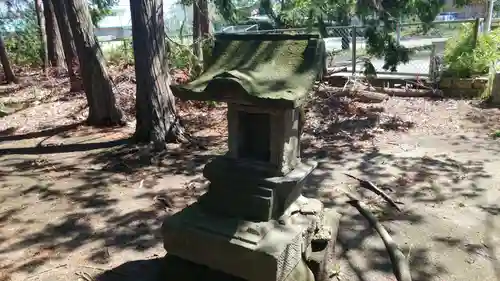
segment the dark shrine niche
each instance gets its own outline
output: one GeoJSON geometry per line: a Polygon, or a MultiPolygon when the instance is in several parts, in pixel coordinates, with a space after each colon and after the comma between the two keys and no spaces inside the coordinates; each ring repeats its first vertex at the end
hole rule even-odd
{"type": "Polygon", "coordinates": [[[238,155],[239,158],[249,159],[258,161],[269,162],[271,155],[270,151],[271,135],[270,123],[271,119],[269,114],[263,113],[253,113],[242,111],[238,111],[238,155]]]}

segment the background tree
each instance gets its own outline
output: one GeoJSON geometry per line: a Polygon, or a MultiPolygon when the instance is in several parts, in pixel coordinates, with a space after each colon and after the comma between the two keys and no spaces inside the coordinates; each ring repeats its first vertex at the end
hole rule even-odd
{"type": "Polygon", "coordinates": [[[117,5],[118,4],[118,0],[90,0],[86,2],[88,2],[90,7],[90,12],[93,24],[97,26],[100,21],[107,16],[113,15],[113,11],[112,10],[113,6],[117,5]]]}
{"type": "Polygon", "coordinates": [[[41,46],[40,50],[40,54],[42,62],[42,67],[46,75],[47,74],[48,64],[47,40],[45,23],[45,19],[43,13],[43,7],[42,0],[35,0],[35,9],[37,17],[37,22],[38,22],[41,46]]]}
{"type": "Polygon", "coordinates": [[[45,25],[47,40],[47,53],[49,61],[52,67],[64,67],[64,52],[62,44],[61,37],[58,26],[56,17],[54,12],[54,8],[51,0],[43,0],[43,8],[45,21],[45,25]]]}
{"type": "Polygon", "coordinates": [[[135,137],[138,142],[154,143],[156,147],[164,148],[164,144],[169,141],[184,141],[184,131],[176,111],[174,98],[169,86],[170,79],[167,56],[165,45],[165,36],[163,14],[162,0],[130,0],[130,6],[132,23],[134,58],[135,56],[136,90],[136,115],[137,119],[135,137]]]}
{"type": "Polygon", "coordinates": [[[0,61],[3,67],[4,72],[5,76],[6,82],[10,83],[11,82],[17,83],[17,79],[11,67],[4,43],[2,36],[0,36],[0,61]]]}
{"type": "Polygon", "coordinates": [[[89,107],[89,113],[87,121],[89,125],[104,126],[123,125],[122,112],[118,109],[113,91],[112,83],[106,69],[103,54],[95,36],[92,22],[88,5],[85,0],[68,0],[66,8],[79,60],[82,79],[89,107]]]}
{"type": "MultiPolygon", "coordinates": [[[[409,0],[393,1],[371,0],[358,0],[351,2],[344,0],[345,4],[339,6],[339,0],[281,0],[275,5],[269,0],[260,0],[260,9],[274,21],[279,28],[291,27],[289,19],[298,17],[291,17],[290,14],[296,12],[297,7],[302,8],[302,13],[308,15],[299,17],[306,20],[308,26],[315,26],[324,37],[328,37],[326,26],[328,21],[336,18],[334,11],[338,16],[347,8],[351,9],[351,3],[355,4],[354,15],[365,19],[365,27],[364,35],[367,40],[367,55],[386,58],[384,68],[395,71],[398,64],[409,60],[409,50],[397,42],[393,35],[397,21],[401,18],[418,17],[427,30],[444,5],[444,0],[409,0]]],[[[223,17],[230,22],[234,21],[236,10],[232,0],[215,0],[215,4],[223,17]]],[[[374,69],[372,65],[366,69],[374,69]]]]}
{"type": "Polygon", "coordinates": [[[40,53],[41,46],[39,28],[35,8],[35,2],[33,1],[19,3],[18,1],[12,2],[6,2],[8,9],[3,10],[1,11],[2,23],[0,26],[0,30],[4,36],[3,39],[5,48],[11,63],[14,65],[28,67],[38,67],[42,64],[40,53]]]}
{"type": "Polygon", "coordinates": [[[78,57],[76,51],[75,43],[73,39],[73,36],[68,17],[66,6],[67,5],[66,0],[46,0],[51,1],[54,8],[54,11],[59,29],[67,67],[70,80],[70,91],[75,92],[82,90],[82,82],[78,74],[80,70],[78,57]]]}
{"type": "Polygon", "coordinates": [[[193,35],[194,53],[201,61],[203,58],[203,40],[209,33],[209,26],[210,24],[209,19],[208,0],[194,0],[192,6],[193,4],[193,35]]]}

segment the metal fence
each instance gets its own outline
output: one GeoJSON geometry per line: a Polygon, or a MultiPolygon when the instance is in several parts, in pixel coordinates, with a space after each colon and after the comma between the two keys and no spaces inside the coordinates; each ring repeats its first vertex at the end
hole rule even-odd
{"type": "MultiPolygon", "coordinates": [[[[369,59],[378,74],[386,74],[426,78],[436,76],[439,66],[440,59],[444,52],[445,44],[447,40],[457,35],[464,25],[470,25],[481,32],[483,20],[479,19],[472,19],[468,20],[446,21],[436,21],[426,28],[420,23],[404,23],[397,25],[392,34],[399,43],[411,50],[409,63],[399,65],[395,73],[384,69],[384,58],[369,57],[366,51],[366,41],[364,37],[366,26],[340,26],[327,28],[328,37],[324,38],[326,49],[329,55],[327,63],[329,67],[346,67],[348,73],[360,73],[364,71],[364,60],[369,59]]],[[[303,34],[309,32],[307,28],[264,30],[258,30],[258,25],[247,25],[243,26],[233,26],[227,27],[220,32],[225,33],[247,33],[251,34],[268,33],[303,34]]],[[[103,48],[119,44],[125,38],[103,41],[103,48]]],[[[185,44],[189,44],[193,41],[190,36],[180,38],[178,35],[169,37],[185,44]]],[[[500,18],[493,20],[492,26],[500,26],[500,18]]]]}
{"type": "MultiPolygon", "coordinates": [[[[432,70],[436,62],[436,57],[440,58],[444,52],[445,44],[447,40],[456,36],[464,25],[469,25],[481,32],[483,21],[482,19],[470,19],[468,20],[444,21],[436,21],[426,28],[423,24],[418,22],[410,23],[404,23],[397,25],[393,32],[393,36],[402,45],[410,49],[410,60],[405,64],[400,64],[397,68],[396,72],[384,69],[385,62],[383,58],[369,57],[366,51],[366,42],[364,35],[366,27],[362,26],[349,26],[327,27],[328,38],[324,38],[326,49],[329,54],[327,64],[331,67],[346,67],[348,73],[358,73],[364,71],[364,60],[369,59],[378,74],[390,74],[394,75],[427,78],[436,74],[432,70]]],[[[304,28],[296,29],[256,30],[244,32],[247,33],[278,33],[299,34],[309,32],[304,28]]],[[[493,19],[493,25],[500,26],[500,19],[493,19]]]]}

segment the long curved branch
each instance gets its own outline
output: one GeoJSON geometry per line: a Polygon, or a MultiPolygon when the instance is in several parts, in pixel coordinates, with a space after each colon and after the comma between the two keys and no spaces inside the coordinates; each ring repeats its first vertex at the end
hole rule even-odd
{"type": "Polygon", "coordinates": [[[384,192],[374,184],[372,182],[358,178],[346,173],[344,173],[345,175],[354,179],[358,181],[361,187],[362,187],[371,191],[380,196],[385,200],[394,208],[400,212],[401,212],[401,210],[397,204],[384,192]]]}
{"type": "Polygon", "coordinates": [[[357,209],[360,214],[368,221],[371,227],[375,229],[383,241],[390,258],[393,268],[393,272],[398,281],[412,281],[408,263],[406,258],[397,245],[392,239],[388,232],[384,227],[376,218],[371,212],[367,210],[363,203],[359,201],[356,197],[348,193],[345,194],[351,199],[347,202],[357,209]]]}

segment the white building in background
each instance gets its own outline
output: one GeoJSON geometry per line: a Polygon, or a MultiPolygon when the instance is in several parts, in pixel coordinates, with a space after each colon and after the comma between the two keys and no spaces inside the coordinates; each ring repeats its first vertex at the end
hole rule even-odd
{"type": "MultiPolygon", "coordinates": [[[[113,9],[114,15],[106,17],[97,25],[99,26],[96,30],[96,35],[102,40],[129,37],[132,35],[131,26],[131,20],[129,0],[121,0],[113,9]]],[[[182,6],[175,0],[164,0],[163,2],[165,27],[167,33],[178,37],[181,27],[183,27],[183,34],[188,35],[192,33],[192,28],[193,12],[191,6],[187,7],[182,6]]],[[[214,10],[212,6],[210,6],[211,14],[213,15],[214,10]]]]}

